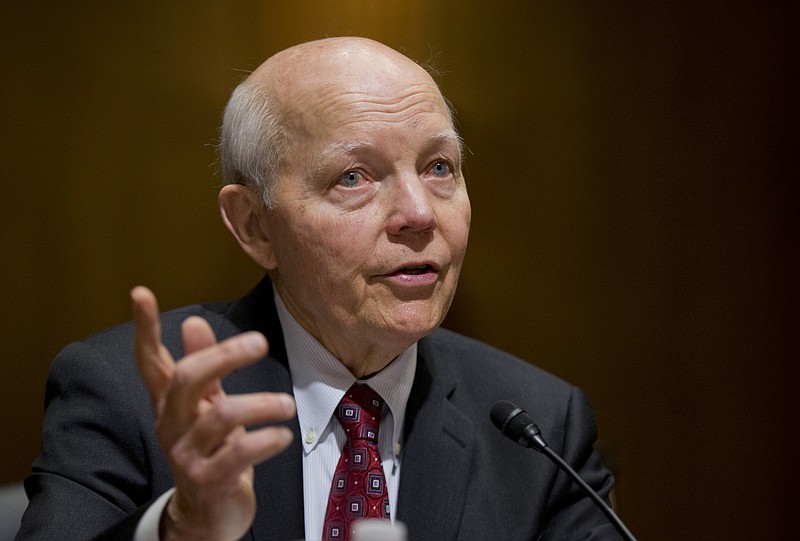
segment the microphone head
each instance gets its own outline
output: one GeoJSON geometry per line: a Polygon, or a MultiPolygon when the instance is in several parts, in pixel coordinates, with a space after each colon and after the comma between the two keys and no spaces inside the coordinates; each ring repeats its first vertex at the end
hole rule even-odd
{"type": "Polygon", "coordinates": [[[506,425],[509,420],[520,413],[524,411],[514,403],[507,400],[500,400],[493,405],[490,411],[490,417],[493,423],[503,434],[508,436],[505,430],[506,425]]]}
{"type": "Polygon", "coordinates": [[[528,414],[518,406],[512,402],[506,400],[502,400],[495,403],[490,412],[490,417],[493,423],[505,436],[521,445],[539,450],[547,445],[541,437],[539,428],[528,414]]]}

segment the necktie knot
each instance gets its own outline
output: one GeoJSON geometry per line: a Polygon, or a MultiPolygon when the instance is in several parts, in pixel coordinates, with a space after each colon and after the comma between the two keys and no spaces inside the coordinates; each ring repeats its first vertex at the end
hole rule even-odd
{"type": "Polygon", "coordinates": [[[346,392],[335,411],[335,415],[345,430],[349,440],[363,439],[373,444],[377,444],[378,432],[380,423],[383,400],[376,392],[366,385],[355,384],[346,392]]]}

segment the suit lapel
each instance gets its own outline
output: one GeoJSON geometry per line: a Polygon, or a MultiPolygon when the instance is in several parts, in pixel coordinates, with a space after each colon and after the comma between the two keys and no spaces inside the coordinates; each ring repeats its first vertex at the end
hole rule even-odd
{"type": "MultiPolygon", "coordinates": [[[[257,466],[255,470],[254,484],[257,500],[257,514],[251,529],[252,538],[256,540],[291,540],[304,538],[302,451],[299,424],[296,418],[287,424],[294,434],[294,440],[287,450],[257,466]]],[[[237,371],[223,380],[223,386],[228,393],[279,392],[292,393],[292,386],[281,328],[274,305],[271,284],[266,278],[247,296],[231,305],[227,315],[235,327],[234,333],[249,330],[258,330],[266,336],[269,343],[269,354],[257,363],[237,371]]],[[[220,334],[229,334],[227,329],[220,334]]]]}
{"type": "Polygon", "coordinates": [[[469,482],[469,475],[474,449],[473,423],[457,409],[449,399],[456,390],[456,385],[446,369],[447,359],[436,358],[426,346],[428,342],[423,339],[420,344],[417,368],[405,420],[405,441],[402,453],[402,465],[397,518],[408,526],[408,538],[416,540],[433,539],[444,541],[457,538],[469,482]]]}

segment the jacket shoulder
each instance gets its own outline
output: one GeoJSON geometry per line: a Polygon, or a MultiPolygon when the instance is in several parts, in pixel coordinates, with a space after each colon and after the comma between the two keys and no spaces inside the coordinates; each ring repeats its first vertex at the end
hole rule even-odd
{"type": "Polygon", "coordinates": [[[423,341],[426,354],[436,366],[436,370],[441,370],[452,375],[458,382],[477,392],[496,394],[504,392],[508,395],[497,399],[519,400],[534,395],[542,399],[567,400],[574,387],[560,378],[534,364],[480,341],[446,329],[438,329],[423,341]]]}

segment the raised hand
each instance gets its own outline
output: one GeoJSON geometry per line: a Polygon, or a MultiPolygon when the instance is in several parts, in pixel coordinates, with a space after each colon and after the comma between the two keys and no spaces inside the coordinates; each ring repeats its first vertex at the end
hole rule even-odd
{"type": "Polygon", "coordinates": [[[277,454],[288,446],[292,439],[292,432],[284,426],[274,426],[247,431],[246,426],[263,422],[288,420],[296,413],[293,399],[285,393],[257,393],[241,395],[225,395],[220,380],[232,372],[263,357],[267,350],[266,338],[260,333],[248,332],[218,343],[209,324],[200,317],[188,317],[181,326],[185,357],[176,362],[161,341],[161,332],[156,297],[146,287],[136,287],[131,291],[136,329],[135,351],[138,367],[149,390],[156,418],[158,439],[170,465],[175,483],[175,491],[161,519],[161,540],[181,539],[222,541],[239,539],[249,528],[255,516],[255,496],[253,488],[253,466],[277,454]]]}

